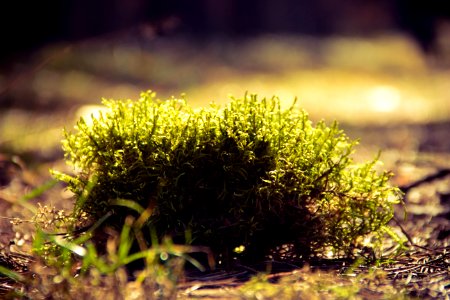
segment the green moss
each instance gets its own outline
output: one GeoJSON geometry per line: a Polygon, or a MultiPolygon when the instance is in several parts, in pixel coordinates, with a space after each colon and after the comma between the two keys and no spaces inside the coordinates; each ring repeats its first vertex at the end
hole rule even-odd
{"type": "Polygon", "coordinates": [[[80,171],[74,176],[57,173],[58,178],[66,182],[76,198],[75,214],[86,213],[93,219],[98,219],[108,213],[114,213],[108,225],[120,226],[127,215],[146,210],[151,213],[144,227],[145,232],[156,232],[159,237],[171,236],[175,242],[209,246],[217,256],[223,255],[228,261],[234,248],[243,245],[242,259],[257,260],[271,253],[275,248],[288,244],[293,257],[309,258],[331,252],[336,256],[352,256],[364,237],[381,238],[393,213],[393,206],[401,200],[399,190],[389,185],[390,173],[374,171],[377,159],[360,165],[354,164],[351,157],[356,142],[350,140],[335,123],[328,127],[323,121],[313,125],[304,111],[294,108],[282,109],[278,98],[259,100],[255,94],[234,99],[223,108],[214,105],[198,110],[192,108],[182,99],[157,100],[153,92],[146,92],[136,101],[103,101],[107,109],[89,124],[81,118],[73,132],[66,132],[63,143],[66,159],[80,171]],[[126,208],[119,203],[134,203],[135,209],[126,208]]]}

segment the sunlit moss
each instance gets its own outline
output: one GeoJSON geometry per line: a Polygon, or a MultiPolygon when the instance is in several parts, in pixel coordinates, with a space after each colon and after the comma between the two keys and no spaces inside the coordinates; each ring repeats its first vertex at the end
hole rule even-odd
{"type": "Polygon", "coordinates": [[[127,215],[145,210],[150,213],[144,228],[147,233],[156,232],[159,237],[171,236],[175,242],[209,246],[218,257],[230,262],[237,246],[245,250],[238,254],[242,260],[252,261],[264,258],[280,246],[289,244],[291,257],[304,258],[331,253],[335,256],[352,256],[364,238],[372,234],[376,241],[386,232],[387,224],[393,215],[393,206],[401,200],[398,189],[389,185],[390,172],[376,172],[374,167],[378,159],[359,165],[354,164],[351,158],[355,141],[351,141],[334,122],[330,127],[323,122],[313,124],[306,113],[293,105],[290,109],[281,109],[279,98],[263,99],[248,94],[241,98],[233,98],[226,107],[211,106],[195,111],[182,99],[157,100],[153,92],[144,92],[138,100],[104,100],[105,110],[88,122],[82,118],[77,124],[74,132],[66,131],[63,143],[66,160],[80,171],[74,176],[60,174],[55,176],[66,182],[76,198],[75,214],[86,213],[94,220],[110,213],[109,224],[120,227],[127,215]],[[139,209],[118,205],[119,200],[133,201],[139,209]]]}

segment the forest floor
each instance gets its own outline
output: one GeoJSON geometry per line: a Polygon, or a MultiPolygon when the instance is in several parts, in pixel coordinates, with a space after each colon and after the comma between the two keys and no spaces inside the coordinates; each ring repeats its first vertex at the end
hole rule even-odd
{"type": "MultiPolygon", "coordinates": [[[[193,275],[178,287],[178,298],[225,299],[265,299],[286,293],[284,288],[268,289],[263,283],[288,287],[291,297],[306,295],[304,283],[313,286],[318,300],[339,293],[319,285],[339,286],[356,299],[415,298],[450,299],[450,136],[450,57],[426,59],[409,39],[403,36],[392,34],[369,38],[336,38],[318,39],[309,37],[267,36],[246,40],[216,40],[212,41],[147,37],[140,33],[92,40],[70,45],[52,45],[13,62],[0,71],[0,243],[3,253],[29,254],[34,227],[32,223],[33,214],[16,203],[29,191],[44,184],[50,179],[49,169],[67,170],[60,144],[63,128],[71,129],[79,117],[94,112],[101,103],[100,98],[137,98],[141,90],[153,89],[162,99],[186,93],[189,104],[203,106],[211,102],[226,103],[228,94],[240,96],[247,92],[269,97],[276,94],[288,105],[297,97],[302,108],[309,112],[312,119],[337,120],[350,138],[361,139],[353,159],[362,161],[373,158],[380,150],[384,168],[393,171],[392,183],[405,191],[404,206],[398,208],[392,226],[406,241],[410,248],[383,266],[369,267],[363,265],[350,268],[347,262],[335,260],[315,262],[299,268],[274,267],[274,272],[248,280],[257,274],[248,267],[233,273],[218,272],[207,275],[193,275]]],[[[69,210],[73,204],[70,196],[61,185],[51,191],[26,202],[36,207],[46,205],[69,210]]],[[[0,265],[11,267],[5,261],[1,254],[0,265]]],[[[0,292],[10,283],[0,284],[0,292]]]]}

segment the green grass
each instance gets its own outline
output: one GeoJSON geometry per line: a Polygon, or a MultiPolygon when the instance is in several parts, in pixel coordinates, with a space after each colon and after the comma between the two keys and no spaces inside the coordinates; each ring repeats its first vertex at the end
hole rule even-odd
{"type": "MultiPolygon", "coordinates": [[[[186,271],[195,268],[200,271],[238,268],[237,263],[248,266],[269,259],[280,261],[308,263],[312,259],[344,258],[349,261],[362,257],[362,252],[371,254],[358,262],[368,265],[382,262],[382,246],[386,239],[401,246],[403,242],[388,225],[396,205],[402,201],[399,190],[389,184],[390,172],[377,170],[378,158],[362,164],[355,164],[351,157],[357,142],[349,139],[336,123],[312,122],[307,113],[294,104],[285,110],[277,97],[262,99],[250,94],[234,99],[225,107],[214,105],[200,109],[190,108],[183,99],[158,100],[153,92],[144,92],[138,100],[104,100],[105,109],[90,120],[79,119],[74,131],[66,130],[63,145],[66,160],[75,169],[73,174],[53,171],[54,176],[73,193],[75,205],[73,211],[58,210],[50,206],[29,203],[33,198],[40,197],[55,186],[55,180],[45,184],[23,197],[17,204],[35,214],[32,222],[35,226],[31,257],[26,265],[30,272],[21,273],[11,268],[1,267],[0,272],[14,284],[11,293],[19,297],[67,299],[83,297],[94,299],[109,297],[124,299],[134,296],[167,298],[184,297],[196,289],[191,286],[184,290],[186,271]],[[284,256],[279,256],[279,248],[290,249],[284,256]]],[[[260,274],[223,297],[242,299],[297,298],[319,298],[323,296],[357,299],[364,292],[359,284],[333,272],[319,272],[303,269],[275,282],[268,280],[270,275],[260,274]]],[[[358,281],[369,280],[372,275],[366,273],[359,276],[358,281]]],[[[396,297],[402,293],[393,290],[388,292],[396,297]]]]}

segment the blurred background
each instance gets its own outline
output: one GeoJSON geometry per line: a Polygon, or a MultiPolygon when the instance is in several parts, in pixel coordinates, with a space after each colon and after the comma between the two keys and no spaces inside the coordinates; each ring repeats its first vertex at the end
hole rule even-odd
{"type": "Polygon", "coordinates": [[[0,153],[19,156],[28,163],[52,161],[63,158],[60,148],[63,127],[71,129],[79,117],[95,110],[103,98],[138,98],[140,91],[152,89],[161,99],[186,93],[188,102],[194,106],[207,105],[211,102],[226,103],[230,94],[239,97],[248,92],[267,97],[278,96],[288,105],[297,97],[299,105],[310,113],[312,120],[339,121],[352,138],[361,138],[362,148],[373,154],[372,148],[394,149],[399,153],[450,153],[449,136],[450,102],[450,11],[447,0],[316,0],[126,0],[60,0],[34,1],[2,1],[0,9],[0,153]]]}
{"type": "MultiPolygon", "coordinates": [[[[34,220],[34,215],[24,209],[24,196],[35,187],[45,191],[44,183],[50,178],[49,169],[70,173],[74,170],[64,163],[61,143],[63,128],[72,130],[80,116],[88,116],[99,108],[102,98],[137,99],[141,91],[151,89],[162,99],[184,93],[191,106],[204,106],[213,101],[222,105],[229,101],[229,95],[240,97],[247,93],[256,93],[263,97],[279,96],[287,106],[297,97],[299,106],[307,111],[313,121],[324,120],[329,123],[337,120],[350,138],[361,140],[354,154],[355,161],[373,159],[381,149],[382,169],[394,171],[393,184],[402,187],[410,187],[422,180],[423,185],[404,195],[411,221],[406,230],[424,240],[423,232],[449,236],[450,226],[450,11],[449,0],[134,0],[49,0],[41,1],[16,0],[0,2],[0,249],[19,246],[30,240],[35,228],[34,222],[21,224],[29,230],[13,228],[11,220],[34,220]],[[445,221],[429,219],[444,213],[445,221]]],[[[34,193],[30,201],[71,209],[74,197],[60,185],[40,196],[34,193]]],[[[403,210],[398,218],[403,220],[403,210]]]]}

